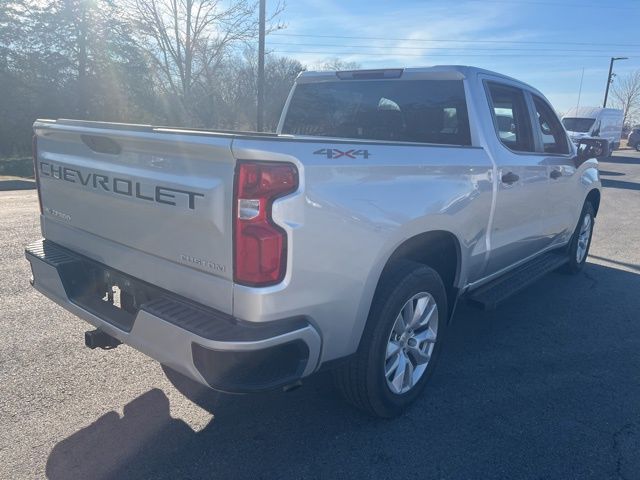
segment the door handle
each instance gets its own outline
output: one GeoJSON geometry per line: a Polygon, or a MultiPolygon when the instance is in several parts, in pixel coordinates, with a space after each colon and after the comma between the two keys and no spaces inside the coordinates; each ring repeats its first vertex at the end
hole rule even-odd
{"type": "Polygon", "coordinates": [[[502,175],[501,179],[502,183],[508,184],[510,185],[518,181],[520,177],[516,174],[512,172],[508,172],[508,173],[502,175]]]}
{"type": "Polygon", "coordinates": [[[557,169],[553,169],[550,174],[550,178],[555,180],[561,177],[562,177],[562,171],[557,169]]]}

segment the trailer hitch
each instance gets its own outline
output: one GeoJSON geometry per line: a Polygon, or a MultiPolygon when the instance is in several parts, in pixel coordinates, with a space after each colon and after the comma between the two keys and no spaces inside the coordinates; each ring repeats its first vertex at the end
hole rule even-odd
{"type": "Polygon", "coordinates": [[[122,343],[122,342],[103,331],[99,329],[94,330],[85,332],[85,346],[91,349],[99,348],[107,350],[115,348],[122,343]]]}

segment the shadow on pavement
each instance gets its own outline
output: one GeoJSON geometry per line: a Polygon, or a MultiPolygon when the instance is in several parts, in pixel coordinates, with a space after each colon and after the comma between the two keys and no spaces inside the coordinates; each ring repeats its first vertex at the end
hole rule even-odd
{"type": "Polygon", "coordinates": [[[599,170],[600,175],[607,176],[624,176],[627,174],[620,172],[609,171],[600,169],[599,170]]]}
{"type": "Polygon", "coordinates": [[[623,262],[616,260],[600,256],[591,254],[589,254],[589,257],[595,259],[600,260],[629,268],[638,271],[640,274],[640,265],[626,262],[623,262]]]}
{"type": "Polygon", "coordinates": [[[603,187],[610,188],[615,188],[633,190],[640,190],[640,183],[632,182],[602,178],[601,181],[603,187]]]}
{"type": "Polygon", "coordinates": [[[214,419],[201,432],[194,432],[184,422],[170,417],[168,400],[161,390],[149,391],[126,406],[122,417],[112,411],[57,444],[49,456],[46,473],[51,479],[98,478],[405,478],[418,475],[422,478],[633,478],[640,469],[640,382],[637,375],[640,370],[640,275],[590,263],[580,275],[551,274],[491,312],[481,312],[462,304],[449,331],[441,362],[426,392],[406,414],[392,421],[374,420],[345,405],[333,390],[327,373],[314,376],[293,393],[274,392],[244,396],[219,396],[214,419]]]}
{"type": "Polygon", "coordinates": [[[640,165],[640,158],[636,157],[632,157],[622,156],[614,155],[616,156],[611,156],[604,159],[599,160],[599,164],[615,163],[620,164],[636,164],[640,165]]]}
{"type": "Polygon", "coordinates": [[[160,458],[171,454],[171,446],[180,445],[195,433],[185,422],[171,418],[169,414],[169,401],[163,391],[155,389],[140,396],[125,406],[122,418],[117,412],[112,411],[101,417],[92,424],[76,433],[55,446],[49,457],[46,469],[47,477],[51,479],[66,479],[115,478],[116,473],[127,469],[127,465],[147,461],[153,461],[154,456],[160,458]]]}

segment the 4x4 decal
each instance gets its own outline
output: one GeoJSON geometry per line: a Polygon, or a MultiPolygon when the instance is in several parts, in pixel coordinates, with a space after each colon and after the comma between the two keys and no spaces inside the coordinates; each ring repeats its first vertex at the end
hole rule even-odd
{"type": "Polygon", "coordinates": [[[312,153],[315,155],[320,155],[325,156],[329,159],[336,159],[342,157],[347,157],[353,159],[360,157],[366,159],[373,155],[371,155],[368,150],[354,149],[344,151],[334,148],[322,148],[312,153]]]}

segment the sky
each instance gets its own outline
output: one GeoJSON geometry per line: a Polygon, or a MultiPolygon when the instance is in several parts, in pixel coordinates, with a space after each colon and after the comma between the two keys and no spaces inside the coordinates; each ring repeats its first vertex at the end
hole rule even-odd
{"type": "MultiPolygon", "coordinates": [[[[306,65],[316,65],[335,57],[358,63],[363,68],[408,67],[455,64],[477,66],[515,77],[535,87],[547,96],[558,112],[562,113],[577,105],[583,68],[584,73],[580,98],[580,106],[597,106],[602,104],[608,71],[610,57],[630,57],[614,63],[614,71],[619,77],[640,68],[640,0],[455,0],[288,0],[280,19],[286,27],[267,36],[267,52],[296,58],[306,65]]],[[[277,1],[267,0],[267,8],[273,8],[277,1]]]]}

